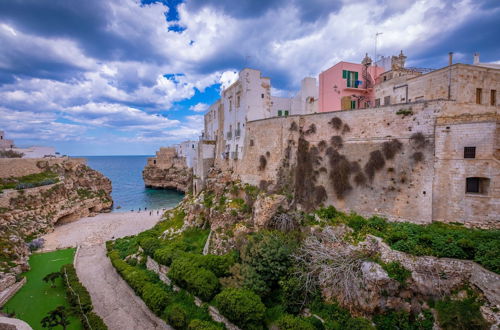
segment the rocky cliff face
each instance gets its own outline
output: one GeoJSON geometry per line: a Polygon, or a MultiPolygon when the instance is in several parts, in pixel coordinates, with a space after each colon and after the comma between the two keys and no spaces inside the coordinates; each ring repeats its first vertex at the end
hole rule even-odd
{"type": "Polygon", "coordinates": [[[191,190],[192,180],[192,170],[188,168],[184,165],[179,163],[174,163],[170,168],[161,168],[157,166],[149,164],[143,169],[143,177],[146,187],[166,189],[173,189],[187,193],[191,190]]]}
{"type": "Polygon", "coordinates": [[[29,249],[26,243],[39,236],[51,231],[57,225],[76,220],[82,217],[94,215],[100,212],[109,211],[113,204],[111,196],[111,181],[100,173],[79,162],[68,160],[55,164],[50,164],[46,161],[41,160],[37,164],[42,173],[48,171],[57,174],[58,178],[56,183],[21,190],[9,189],[0,194],[0,291],[5,288],[1,285],[12,281],[13,274],[18,274],[28,269],[27,261],[29,254],[29,249]]]}

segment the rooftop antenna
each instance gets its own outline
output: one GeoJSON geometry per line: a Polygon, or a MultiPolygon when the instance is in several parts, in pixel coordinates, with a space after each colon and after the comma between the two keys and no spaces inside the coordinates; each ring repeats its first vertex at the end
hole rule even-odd
{"type": "Polygon", "coordinates": [[[381,32],[377,32],[375,35],[375,44],[374,65],[377,66],[377,48],[378,36],[384,34],[381,32]]]}

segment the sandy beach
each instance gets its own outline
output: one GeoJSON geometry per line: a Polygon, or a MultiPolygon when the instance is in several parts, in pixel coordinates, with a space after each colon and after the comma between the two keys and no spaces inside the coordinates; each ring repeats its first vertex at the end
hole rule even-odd
{"type": "Polygon", "coordinates": [[[158,215],[156,210],[153,210],[151,216],[149,210],[140,212],[123,212],[105,213],[99,214],[93,217],[86,217],[71,223],[56,227],[53,232],[43,236],[45,243],[42,251],[49,251],[66,247],[87,246],[99,245],[111,239],[137,234],[154,226],[160,220],[162,213],[161,209],[158,215]]]}

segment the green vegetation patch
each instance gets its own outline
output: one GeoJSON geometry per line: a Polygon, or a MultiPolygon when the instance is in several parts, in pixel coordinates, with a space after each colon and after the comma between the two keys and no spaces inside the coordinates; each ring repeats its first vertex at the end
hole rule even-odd
{"type": "MultiPolygon", "coordinates": [[[[41,325],[41,320],[46,316],[48,312],[53,310],[59,306],[70,307],[61,278],[56,279],[54,288],[51,287],[51,283],[44,282],[43,279],[48,274],[59,271],[63,265],[73,262],[75,249],[71,248],[47,253],[39,253],[31,255],[29,262],[31,270],[23,274],[27,279],[27,282],[18,292],[14,297],[10,299],[2,310],[7,313],[15,313],[15,317],[27,322],[34,330],[43,329],[41,325]]],[[[69,316],[70,325],[66,329],[83,329],[80,319],[75,316],[69,316]]]]}
{"type": "Polygon", "coordinates": [[[421,225],[403,222],[389,222],[382,218],[375,216],[367,219],[355,213],[347,214],[338,211],[332,206],[315,211],[321,221],[312,216],[306,217],[303,223],[307,225],[315,224],[324,225],[332,225],[345,224],[354,230],[350,238],[355,242],[363,240],[368,233],[382,238],[391,248],[414,255],[443,257],[472,260],[492,271],[500,274],[500,230],[490,230],[466,228],[460,225],[436,222],[426,225],[421,225]]]}
{"type": "Polygon", "coordinates": [[[435,303],[435,308],[437,312],[438,323],[442,329],[449,330],[486,329],[490,329],[490,325],[482,316],[480,309],[482,302],[477,295],[471,289],[466,290],[467,296],[459,300],[448,297],[435,303]]]}
{"type": "Polygon", "coordinates": [[[59,177],[56,173],[49,171],[44,171],[44,172],[33,174],[21,177],[16,177],[6,178],[0,179],[0,192],[5,189],[18,189],[18,190],[35,187],[53,184],[59,182],[59,177]]]}

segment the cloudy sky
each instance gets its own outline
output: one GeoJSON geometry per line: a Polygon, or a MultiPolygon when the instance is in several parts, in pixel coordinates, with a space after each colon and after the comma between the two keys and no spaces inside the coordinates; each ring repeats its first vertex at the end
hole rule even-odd
{"type": "Polygon", "coordinates": [[[303,76],[314,76],[341,60],[359,62],[367,51],[373,57],[375,32],[383,32],[379,38],[378,54],[391,55],[402,49],[408,56],[408,66],[437,68],[446,65],[448,52],[453,50],[457,62],[472,63],[472,52],[479,51],[483,62],[500,62],[500,2],[496,0],[373,0],[363,1],[341,0],[154,0],[0,0],[0,126],[19,146],[40,145],[53,145],[62,153],[74,155],[151,154],[159,147],[197,137],[203,126],[203,113],[219,96],[221,85],[234,79],[235,73],[244,67],[258,68],[271,79],[274,92],[280,95],[294,95],[303,76]]]}

